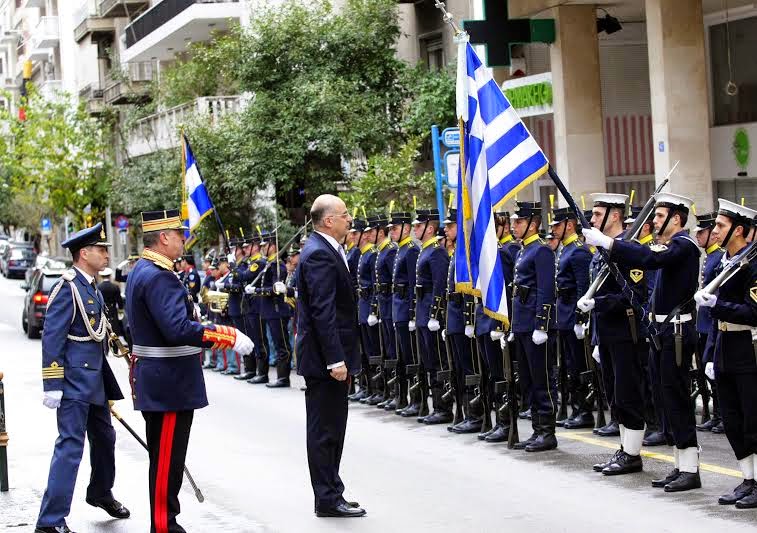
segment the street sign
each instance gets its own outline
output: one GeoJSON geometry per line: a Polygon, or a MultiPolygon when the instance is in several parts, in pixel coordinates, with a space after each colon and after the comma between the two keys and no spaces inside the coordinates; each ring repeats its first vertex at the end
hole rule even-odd
{"type": "Polygon", "coordinates": [[[44,235],[50,235],[52,232],[52,224],[50,219],[48,218],[42,218],[41,220],[40,227],[41,233],[44,235]]]}
{"type": "Polygon", "coordinates": [[[460,132],[458,128],[446,128],[442,133],[442,143],[448,148],[458,148],[460,144],[460,132]]]}
{"type": "Polygon", "coordinates": [[[129,218],[124,215],[119,215],[116,219],[115,224],[118,230],[120,231],[124,231],[128,230],[129,224],[129,218]]]}
{"type": "Polygon", "coordinates": [[[445,163],[446,179],[447,185],[451,188],[456,188],[458,185],[458,176],[460,155],[458,151],[450,151],[445,154],[445,163]]]}

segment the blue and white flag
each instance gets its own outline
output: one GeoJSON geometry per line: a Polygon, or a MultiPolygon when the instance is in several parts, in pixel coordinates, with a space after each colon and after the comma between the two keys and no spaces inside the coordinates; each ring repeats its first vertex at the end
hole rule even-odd
{"type": "Polygon", "coordinates": [[[458,40],[457,113],[461,130],[461,159],[458,192],[458,240],[455,262],[458,290],[474,294],[481,297],[485,313],[508,324],[507,301],[503,269],[500,261],[493,214],[496,209],[548,171],[549,162],[493,78],[490,69],[483,66],[464,33],[458,40]]]}
{"type": "Polygon", "coordinates": [[[182,132],[183,174],[184,189],[186,200],[186,212],[182,215],[187,217],[186,223],[189,228],[187,238],[189,241],[193,241],[193,233],[199,225],[203,219],[213,212],[214,207],[202,178],[199,168],[195,159],[188,140],[182,132]]]}

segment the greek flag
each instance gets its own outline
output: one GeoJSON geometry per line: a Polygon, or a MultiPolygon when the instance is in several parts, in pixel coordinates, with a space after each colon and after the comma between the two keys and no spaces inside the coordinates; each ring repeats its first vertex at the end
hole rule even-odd
{"type": "Polygon", "coordinates": [[[214,207],[202,178],[198,165],[195,159],[188,140],[182,132],[183,174],[184,191],[186,199],[186,212],[181,215],[186,218],[187,227],[189,227],[187,239],[190,243],[194,241],[194,237],[193,233],[199,225],[203,219],[213,212],[214,207]]]}
{"type": "Polygon", "coordinates": [[[508,324],[507,302],[503,271],[499,256],[493,212],[546,172],[549,162],[493,78],[490,70],[484,66],[469,43],[466,34],[458,38],[457,113],[461,130],[461,159],[458,192],[458,243],[455,260],[457,290],[481,296],[485,313],[508,324]]]}

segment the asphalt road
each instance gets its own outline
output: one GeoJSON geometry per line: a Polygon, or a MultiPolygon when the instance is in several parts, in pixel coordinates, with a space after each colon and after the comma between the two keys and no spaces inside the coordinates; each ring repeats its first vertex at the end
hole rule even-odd
{"type": "MultiPolygon", "coordinates": [[[[379,532],[393,531],[488,532],[511,531],[651,532],[744,531],[756,529],[757,512],[718,506],[716,497],[741,482],[737,466],[724,437],[701,433],[703,489],[687,493],[671,495],[650,487],[650,480],[669,471],[673,457],[670,448],[650,448],[644,460],[643,474],[609,478],[591,471],[591,465],[613,452],[617,440],[594,437],[589,431],[559,432],[559,450],[540,454],[511,451],[504,445],[479,443],[474,435],[458,436],[448,433],[443,426],[427,427],[368,406],[352,405],[342,468],[348,499],[358,501],[369,511],[366,518],[348,520],[315,518],[305,452],[304,398],[296,378],[291,389],[268,390],[207,371],[206,378],[211,406],[196,413],[187,463],[207,500],[200,505],[186,482],[182,491],[180,523],[190,532],[297,532],[344,531],[379,532]]],[[[41,406],[40,342],[26,339],[20,327],[22,292],[19,281],[0,278],[0,337],[0,369],[5,377],[11,491],[0,494],[0,532],[33,531],[56,435],[55,413],[41,406]]],[[[68,524],[76,532],[120,533],[149,531],[146,452],[114,421],[117,433],[117,477],[114,495],[132,511],[132,518],[118,522],[83,502],[89,469],[86,449],[68,524]]],[[[125,400],[117,405],[124,418],[144,434],[144,422],[125,400]]],[[[111,357],[111,362],[124,391],[128,391],[126,364],[111,357]]],[[[521,420],[520,434],[525,437],[531,433],[528,424],[521,420]]]]}

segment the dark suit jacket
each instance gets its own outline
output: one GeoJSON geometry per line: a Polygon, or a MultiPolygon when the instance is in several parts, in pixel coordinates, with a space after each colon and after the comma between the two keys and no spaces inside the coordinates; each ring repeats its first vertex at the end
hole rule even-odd
{"type": "Polygon", "coordinates": [[[299,374],[308,377],[329,377],[327,366],[342,361],[346,363],[350,374],[355,375],[361,370],[361,361],[358,349],[357,304],[350,274],[341,256],[324,237],[314,232],[305,243],[297,269],[298,307],[297,336],[296,350],[299,374]]]}

